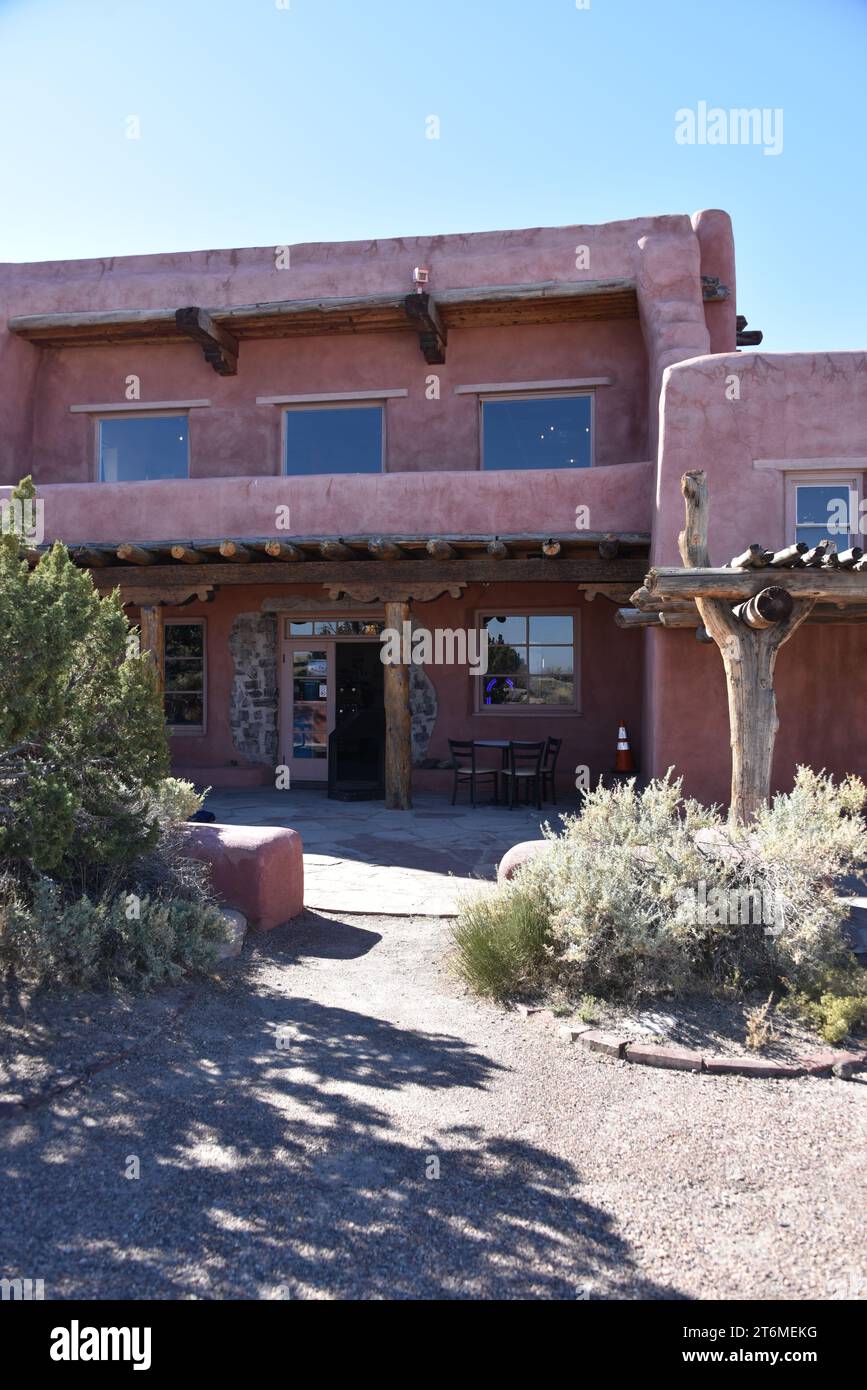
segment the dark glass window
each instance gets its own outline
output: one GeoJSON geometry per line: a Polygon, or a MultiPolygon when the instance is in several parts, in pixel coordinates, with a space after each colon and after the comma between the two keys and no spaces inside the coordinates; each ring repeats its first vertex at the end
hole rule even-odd
{"type": "Polygon", "coordinates": [[[541,469],[590,467],[592,460],[592,398],[588,395],[573,395],[484,400],[482,404],[483,464],[484,469],[541,469]]]}
{"type": "Polygon", "coordinates": [[[205,721],[205,628],[203,622],[173,623],[164,625],[164,658],[165,670],[164,699],[167,724],[179,730],[190,731],[203,730],[205,721]]]}
{"type": "Polygon", "coordinates": [[[488,630],[488,671],[483,680],[483,705],[575,706],[576,702],[574,663],[574,619],[568,615],[520,615],[512,616],[483,617],[480,624],[488,630]]]}
{"type": "Polygon", "coordinates": [[[856,531],[858,507],[856,495],[850,497],[850,486],[843,481],[824,484],[797,484],[796,489],[796,540],[804,542],[812,549],[820,540],[831,539],[840,551],[848,548],[850,531],[856,531]]]}
{"type": "Polygon", "coordinates": [[[104,418],[99,423],[99,481],[116,482],[186,478],[189,474],[188,418],[184,415],[170,416],[104,418]]]}
{"type": "Polygon", "coordinates": [[[369,407],[294,409],[285,411],[285,472],[289,475],[302,475],[353,473],[377,473],[383,470],[383,442],[384,414],[382,405],[369,407]]]}

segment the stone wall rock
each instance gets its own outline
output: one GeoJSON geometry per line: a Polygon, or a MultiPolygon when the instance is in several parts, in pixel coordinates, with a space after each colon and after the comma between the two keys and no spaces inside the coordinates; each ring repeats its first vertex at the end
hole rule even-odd
{"type": "Polygon", "coordinates": [[[253,763],[275,765],[277,758],[278,736],[277,621],[273,614],[245,613],[235,619],[229,639],[229,650],[234,663],[234,677],[230,697],[229,717],[232,737],[239,754],[253,763]]]}

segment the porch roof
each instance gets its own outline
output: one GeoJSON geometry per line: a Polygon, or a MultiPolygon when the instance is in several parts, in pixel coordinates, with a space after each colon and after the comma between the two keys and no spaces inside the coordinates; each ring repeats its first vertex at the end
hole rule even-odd
{"type": "MultiPolygon", "coordinates": [[[[430,583],[453,584],[520,581],[569,582],[617,586],[618,591],[628,591],[645,576],[650,538],[648,532],[573,532],[567,534],[324,536],[225,537],[137,542],[75,544],[69,548],[76,565],[91,570],[97,586],[175,590],[179,585],[306,584],[348,582],[410,584],[430,583]]],[[[44,545],[27,551],[33,564],[50,548],[44,545]]]]}

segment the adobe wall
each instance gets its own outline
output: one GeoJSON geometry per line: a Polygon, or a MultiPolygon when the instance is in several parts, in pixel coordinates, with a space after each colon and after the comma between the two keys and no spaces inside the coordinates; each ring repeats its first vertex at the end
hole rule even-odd
{"type": "MultiPolygon", "coordinates": [[[[652,564],[681,565],[676,539],[685,517],[679,479],[689,469],[700,467],[708,474],[710,501],[709,545],[712,564],[721,565],[755,541],[775,550],[791,539],[785,532],[785,472],[753,467],[753,461],[867,457],[867,353],[770,354],[751,352],[701,358],[676,365],[666,373],[661,404],[662,425],[654,514],[652,564]],[[732,380],[736,379],[740,398],[730,400],[732,380]]],[[[798,761],[842,775],[850,770],[867,776],[867,725],[863,717],[867,660],[867,626],[812,626],[801,627],[779,653],[776,684],[780,730],[776,741],[773,776],[775,789],[788,789],[798,761]]],[[[730,775],[728,716],[723,668],[717,647],[697,644],[691,631],[660,632],[647,631],[645,722],[646,771],[659,776],[670,764],[685,772],[688,791],[706,801],[728,802],[730,775]]]]}
{"type": "Polygon", "coordinates": [[[606,377],[613,383],[597,392],[597,464],[618,464],[652,455],[661,371],[674,359],[706,351],[712,325],[716,345],[734,347],[730,309],[702,304],[699,274],[734,271],[728,215],[711,211],[695,215],[636,219],[608,224],[291,247],[288,269],[278,269],[274,247],[0,267],[0,351],[3,355],[5,436],[0,453],[0,482],[13,483],[30,470],[39,482],[88,482],[95,477],[95,428],[91,417],[69,414],[69,406],[123,401],[126,376],[140,377],[142,402],[207,398],[212,405],[191,418],[191,476],[230,477],[273,474],[280,471],[279,410],[255,405],[255,396],[406,388],[410,395],[387,403],[388,467],[394,470],[475,470],[479,465],[477,399],[453,394],[457,385],[606,377]],[[4,321],[14,315],[199,304],[212,307],[288,299],[410,292],[415,265],[429,266],[432,290],[551,281],[636,279],[641,320],[456,330],[450,335],[447,363],[439,369],[440,399],[428,400],[424,386],[430,372],[411,333],[243,342],[238,377],[219,378],[194,344],[48,349],[9,339],[4,321]]]}

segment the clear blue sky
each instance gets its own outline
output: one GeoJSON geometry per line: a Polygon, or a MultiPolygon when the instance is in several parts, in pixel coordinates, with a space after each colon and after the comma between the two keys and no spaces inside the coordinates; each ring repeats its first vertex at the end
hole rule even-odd
{"type": "Polygon", "coordinates": [[[0,260],[15,261],[437,233],[585,222],[723,206],[733,215],[738,250],[739,305],[772,351],[867,347],[865,120],[867,0],[591,0],[587,11],[570,0],[288,0],[141,0],[0,0],[0,199],[0,260]],[[711,106],[783,109],[783,153],[770,157],[758,146],[675,143],[675,111],[711,106]],[[440,140],[426,139],[425,121],[439,116],[440,140]],[[129,116],[140,120],[140,139],[126,138],[129,116]]]}

